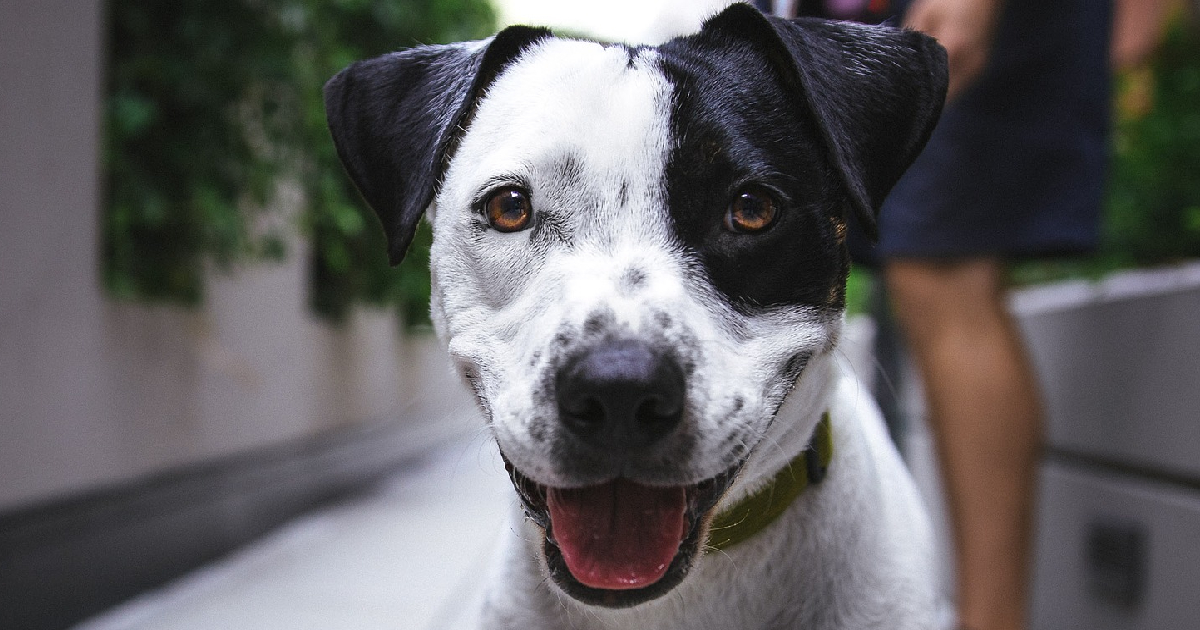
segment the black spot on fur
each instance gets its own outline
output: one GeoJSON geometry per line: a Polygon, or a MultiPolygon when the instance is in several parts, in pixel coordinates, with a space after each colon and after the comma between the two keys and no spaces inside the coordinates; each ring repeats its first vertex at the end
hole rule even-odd
{"type": "Polygon", "coordinates": [[[536,252],[543,255],[554,245],[564,245],[569,246],[573,240],[567,227],[562,217],[553,213],[543,211],[542,207],[534,207],[535,214],[534,225],[530,237],[530,241],[536,252]]]}
{"type": "Polygon", "coordinates": [[[616,204],[620,207],[624,207],[628,205],[629,201],[629,195],[630,183],[627,181],[622,181],[618,189],[616,204]]]}
{"type": "Polygon", "coordinates": [[[627,47],[627,53],[628,55],[626,65],[627,69],[635,69],[637,59],[645,47],[642,46],[627,47]]]}
{"type": "Polygon", "coordinates": [[[529,424],[529,435],[536,443],[547,443],[550,439],[550,435],[546,425],[544,422],[534,422],[529,424]]]}
{"type": "Polygon", "coordinates": [[[611,326],[614,319],[613,313],[608,310],[601,310],[592,313],[586,318],[583,326],[583,330],[586,335],[593,336],[601,334],[611,326]]]}
{"type": "Polygon", "coordinates": [[[645,271],[637,267],[629,267],[622,275],[619,281],[619,285],[621,290],[626,293],[631,293],[641,288],[645,285],[647,278],[645,271]]]}
{"type": "Polygon", "coordinates": [[[743,456],[747,450],[745,442],[745,436],[740,432],[733,432],[726,436],[722,441],[720,447],[722,451],[727,451],[733,456],[739,458],[743,456]]]}
{"type": "Polygon", "coordinates": [[[578,187],[583,176],[584,170],[583,164],[579,157],[573,154],[567,154],[555,162],[552,173],[556,183],[560,187],[566,189],[574,188],[578,187]]]}
{"type": "Polygon", "coordinates": [[[686,377],[690,378],[696,373],[697,365],[693,358],[687,357],[681,360],[681,367],[686,377]]]}

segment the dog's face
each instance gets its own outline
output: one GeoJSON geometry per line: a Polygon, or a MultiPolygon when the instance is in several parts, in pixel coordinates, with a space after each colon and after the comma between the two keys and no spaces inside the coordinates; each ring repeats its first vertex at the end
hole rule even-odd
{"type": "Polygon", "coordinates": [[[655,485],[689,484],[716,476],[737,464],[756,441],[809,356],[828,349],[839,321],[846,267],[841,197],[812,131],[795,107],[768,108],[740,100],[715,105],[701,95],[733,87],[770,103],[796,100],[771,84],[770,69],[748,56],[728,70],[699,66],[688,49],[632,49],[548,38],[532,46],[488,87],[448,168],[435,204],[433,264],[436,320],[454,356],[475,387],[509,462],[529,477],[552,487],[590,486],[621,476],[655,485]],[[563,419],[571,368],[596,351],[670,372],[658,389],[674,377],[680,392],[650,394],[682,408],[678,426],[645,448],[633,448],[631,435],[589,440],[563,419]]]}
{"type": "Polygon", "coordinates": [[[388,229],[394,258],[401,256],[421,211],[430,206],[434,235],[432,259],[434,323],[488,418],[528,513],[543,530],[546,567],[555,583],[579,600],[610,606],[633,605],[658,596],[679,584],[699,552],[708,514],[776,419],[776,412],[812,358],[830,351],[839,331],[848,263],[845,241],[848,212],[870,227],[880,200],[923,144],[940,107],[945,64],[932,42],[912,33],[809,22],[772,21],[739,4],[708,22],[701,33],[656,47],[624,47],[553,38],[541,30],[514,28],[482,43],[417,49],[352,66],[327,87],[331,129],[349,171],[388,229]]]}

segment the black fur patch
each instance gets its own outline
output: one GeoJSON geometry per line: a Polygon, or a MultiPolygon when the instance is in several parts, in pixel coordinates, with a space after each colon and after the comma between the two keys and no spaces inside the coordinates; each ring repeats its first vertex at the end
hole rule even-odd
{"type": "Polygon", "coordinates": [[[645,285],[647,278],[644,270],[637,267],[630,267],[620,276],[619,285],[623,293],[628,294],[634,293],[645,285]]]}
{"type": "Polygon", "coordinates": [[[842,226],[851,211],[869,233],[875,230],[875,216],[887,193],[921,150],[941,110],[946,84],[946,55],[932,39],[915,32],[805,19],[789,21],[765,17],[750,6],[735,4],[707,22],[699,33],[660,46],[662,68],[674,86],[671,128],[675,140],[666,171],[668,203],[680,240],[695,253],[717,287],[738,307],[752,309],[793,303],[839,309],[843,307],[848,261],[842,226]],[[771,192],[782,214],[769,229],[751,235],[725,230],[723,218],[730,203],[749,185],[771,192]]]}
{"type": "Polygon", "coordinates": [[[844,197],[800,95],[787,92],[778,73],[763,55],[741,42],[724,40],[710,32],[666,44],[662,48],[662,66],[674,86],[671,128],[675,140],[666,169],[668,205],[680,240],[697,256],[716,287],[737,306],[747,308],[794,304],[840,308],[849,259],[832,228],[831,217],[842,217],[844,197]],[[725,229],[723,218],[730,204],[747,184],[759,184],[775,192],[782,214],[772,227],[760,234],[736,234],[725,229]]]}
{"type": "Polygon", "coordinates": [[[340,72],[325,85],[324,95],[329,127],[339,156],[354,184],[379,217],[389,242],[389,259],[398,265],[414,235],[420,217],[434,196],[444,168],[452,156],[463,129],[469,126],[476,99],[499,73],[524,50],[551,33],[545,29],[515,26],[498,33],[484,49],[455,46],[424,46],[357,62],[340,72]]]}

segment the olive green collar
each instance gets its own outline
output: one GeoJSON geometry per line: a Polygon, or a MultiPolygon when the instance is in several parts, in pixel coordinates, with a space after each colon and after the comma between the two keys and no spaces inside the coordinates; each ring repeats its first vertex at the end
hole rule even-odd
{"type": "Polygon", "coordinates": [[[707,548],[711,550],[724,550],[752,537],[776,520],[809,485],[821,483],[832,457],[833,445],[829,414],[825,411],[815,431],[810,445],[777,473],[769,483],[715,516],[710,527],[707,548]]]}

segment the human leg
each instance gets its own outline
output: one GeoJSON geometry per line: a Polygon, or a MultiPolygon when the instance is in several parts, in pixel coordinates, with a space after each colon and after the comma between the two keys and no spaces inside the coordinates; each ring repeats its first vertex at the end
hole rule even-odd
{"type": "Polygon", "coordinates": [[[996,259],[984,258],[952,261],[898,260],[887,263],[885,276],[898,320],[923,377],[931,422],[936,438],[954,534],[960,624],[971,630],[1017,630],[1025,628],[1028,571],[1037,458],[1041,443],[1041,413],[1035,379],[1017,328],[1005,305],[1004,263],[996,259]]]}

